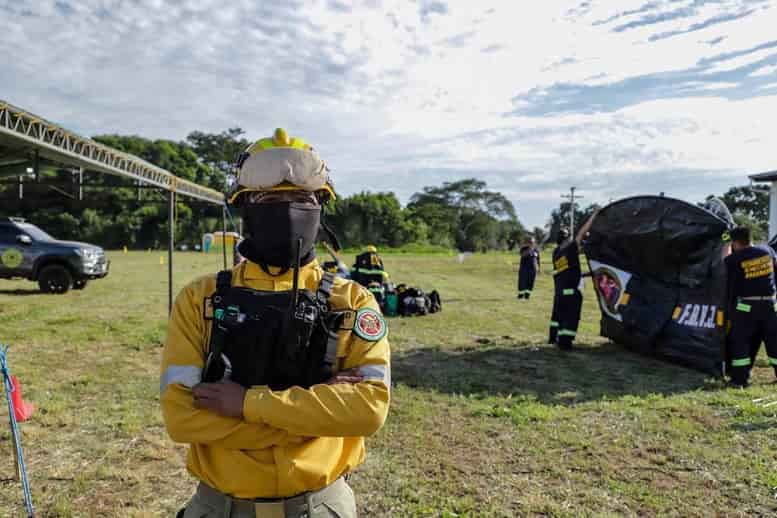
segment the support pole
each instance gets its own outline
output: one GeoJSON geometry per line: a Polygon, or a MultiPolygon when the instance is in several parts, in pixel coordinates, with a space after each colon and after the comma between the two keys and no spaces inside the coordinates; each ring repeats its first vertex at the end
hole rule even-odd
{"type": "Polygon", "coordinates": [[[224,270],[228,269],[227,268],[227,262],[226,243],[227,223],[226,225],[227,211],[227,207],[225,203],[222,208],[222,232],[223,230],[222,239],[222,246],[223,258],[224,270]]]}
{"type": "Polygon", "coordinates": [[[35,149],[34,152],[33,163],[33,167],[34,179],[37,183],[40,179],[39,176],[40,162],[40,158],[38,149],[35,149]]]}
{"type": "Polygon", "coordinates": [[[79,196],[78,198],[81,202],[83,199],[83,167],[79,167],[78,175],[79,191],[79,196]]]}
{"type": "Polygon", "coordinates": [[[22,198],[23,200],[23,175],[20,175],[18,178],[19,182],[18,187],[19,185],[19,190],[18,192],[20,201],[22,198]]]}
{"type": "Polygon", "coordinates": [[[575,235],[575,206],[576,200],[584,197],[576,194],[575,195],[576,187],[570,187],[570,195],[564,195],[560,196],[563,198],[569,199],[570,203],[570,210],[569,219],[570,223],[569,232],[570,236],[574,239],[575,235]]]}
{"type": "Polygon", "coordinates": [[[769,234],[768,239],[770,239],[777,234],[777,181],[771,182],[769,197],[769,226],[768,230],[769,234]]]}
{"type": "Polygon", "coordinates": [[[169,232],[168,255],[168,313],[171,314],[173,305],[173,255],[175,239],[175,221],[174,217],[175,195],[175,190],[169,190],[169,232]]]}

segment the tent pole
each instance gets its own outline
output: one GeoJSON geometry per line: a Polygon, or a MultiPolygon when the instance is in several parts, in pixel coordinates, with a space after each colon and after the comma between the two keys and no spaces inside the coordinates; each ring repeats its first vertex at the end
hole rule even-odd
{"type": "Polygon", "coordinates": [[[171,315],[173,303],[173,261],[174,239],[175,225],[174,216],[175,194],[175,190],[169,190],[169,232],[168,255],[168,313],[171,315]]]}
{"type": "Polygon", "coordinates": [[[769,197],[769,218],[768,229],[769,235],[767,240],[772,238],[777,232],[777,181],[772,181],[770,186],[769,197]]]}

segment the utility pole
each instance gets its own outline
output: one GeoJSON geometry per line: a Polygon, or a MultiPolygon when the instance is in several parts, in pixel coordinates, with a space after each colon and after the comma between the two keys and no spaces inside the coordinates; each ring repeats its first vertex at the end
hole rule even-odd
{"type": "Polygon", "coordinates": [[[569,231],[570,237],[574,238],[575,232],[575,224],[574,220],[575,208],[576,199],[580,199],[584,197],[576,194],[575,195],[576,187],[570,187],[570,194],[566,195],[561,195],[562,199],[563,198],[569,199],[570,203],[570,212],[569,216],[570,224],[570,229],[569,231]]]}

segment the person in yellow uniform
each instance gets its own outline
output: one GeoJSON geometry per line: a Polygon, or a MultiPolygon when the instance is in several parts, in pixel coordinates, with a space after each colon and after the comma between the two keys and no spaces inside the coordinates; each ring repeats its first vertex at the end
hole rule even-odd
{"type": "Polygon", "coordinates": [[[195,280],[179,292],[171,315],[161,363],[161,407],[166,428],[173,441],[190,444],[186,468],[199,482],[195,494],[178,516],[187,517],[356,517],[355,497],[345,478],[365,460],[365,438],[379,430],[387,417],[390,395],[390,355],[386,324],[371,293],[359,285],[323,271],[316,260],[314,245],[321,223],[322,205],[336,196],[325,164],[308,144],[278,128],[271,138],[261,139],[239,157],[237,187],[229,201],[240,209],[248,237],[240,244],[240,253],[246,260],[229,270],[195,280]]]}

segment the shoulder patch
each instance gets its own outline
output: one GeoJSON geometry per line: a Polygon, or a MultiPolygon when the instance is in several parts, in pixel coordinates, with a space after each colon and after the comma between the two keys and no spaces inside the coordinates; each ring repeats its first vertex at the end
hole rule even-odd
{"type": "Polygon", "coordinates": [[[359,337],[367,341],[377,341],[383,338],[387,332],[387,325],[382,315],[372,308],[363,308],[356,313],[353,331],[359,337]]]}

